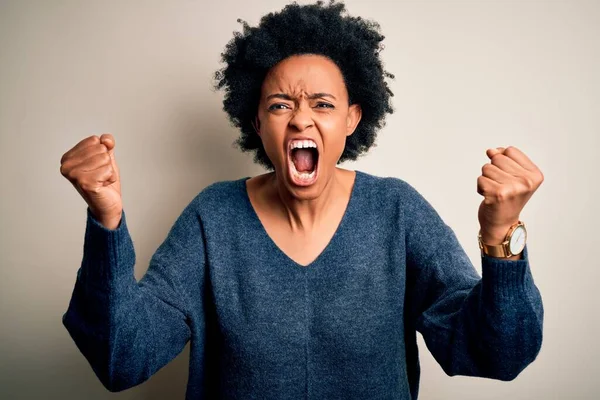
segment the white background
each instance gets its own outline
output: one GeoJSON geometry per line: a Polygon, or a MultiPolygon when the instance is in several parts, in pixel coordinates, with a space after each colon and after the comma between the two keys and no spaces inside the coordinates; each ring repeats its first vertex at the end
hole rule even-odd
{"type": "MultiPolygon", "coordinates": [[[[242,28],[235,20],[241,17],[254,26],[263,14],[281,9],[287,1],[166,1],[1,1],[0,9],[0,397],[10,399],[183,399],[187,377],[188,349],[146,383],[113,396],[104,389],[62,325],[82,255],[86,204],[59,171],[61,155],[83,138],[93,134],[113,133],[122,177],[124,205],[137,256],[136,277],[142,277],[152,255],[181,211],[198,192],[212,182],[257,175],[264,171],[231,145],[238,135],[221,110],[222,94],[211,91],[212,77],[226,43],[242,28]]],[[[395,111],[379,134],[376,147],[358,161],[341,165],[378,175],[399,177],[414,185],[452,227],[476,268],[480,271],[477,210],[482,198],[476,191],[476,181],[487,159],[486,148],[513,145],[525,152],[545,175],[545,181],[520,214],[528,229],[531,267],[545,306],[544,341],[539,357],[512,382],[445,375],[419,338],[422,367],[420,399],[594,399],[600,392],[599,314],[598,165],[600,126],[600,1],[387,1],[347,0],[348,12],[378,21],[385,36],[384,67],[397,76],[391,83],[395,111]]]]}

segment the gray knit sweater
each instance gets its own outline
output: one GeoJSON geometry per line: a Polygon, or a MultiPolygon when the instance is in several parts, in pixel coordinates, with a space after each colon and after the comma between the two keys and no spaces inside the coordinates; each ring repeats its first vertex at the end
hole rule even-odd
{"type": "Polygon", "coordinates": [[[120,225],[112,231],[100,225],[88,208],[82,263],[63,324],[105,387],[115,392],[140,384],[180,353],[189,340],[191,349],[186,399],[345,399],[417,399],[420,375],[416,331],[421,332],[430,352],[448,375],[466,375],[511,381],[536,358],[542,343],[543,311],[542,299],[532,277],[526,245],[522,260],[504,260],[482,256],[480,277],[452,230],[414,187],[397,177],[379,177],[359,171],[343,219],[325,250],[308,267],[301,266],[282,252],[266,232],[249,200],[244,179],[217,182],[205,188],[186,206],[151,259],[148,271],[138,283],[134,276],[135,252],[123,212],[120,225]]]}

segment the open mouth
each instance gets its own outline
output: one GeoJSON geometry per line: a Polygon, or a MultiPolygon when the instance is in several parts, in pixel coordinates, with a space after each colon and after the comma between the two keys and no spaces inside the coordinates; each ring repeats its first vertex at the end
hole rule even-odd
{"type": "Polygon", "coordinates": [[[295,185],[306,186],[313,184],[317,180],[319,160],[319,152],[317,148],[313,147],[297,147],[299,148],[294,148],[288,151],[288,160],[290,176],[295,185]]]}

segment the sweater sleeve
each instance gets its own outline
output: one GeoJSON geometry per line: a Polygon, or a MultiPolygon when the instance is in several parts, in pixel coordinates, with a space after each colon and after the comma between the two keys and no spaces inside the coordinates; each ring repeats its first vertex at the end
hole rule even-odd
{"type": "Polygon", "coordinates": [[[477,376],[506,381],[512,380],[537,357],[541,347],[543,326],[543,308],[541,295],[533,280],[529,263],[528,244],[524,249],[521,260],[510,260],[481,256],[482,273],[480,277],[458,240],[454,232],[442,219],[427,200],[411,186],[407,184],[403,203],[406,228],[407,274],[407,301],[410,323],[421,333],[428,348],[447,375],[477,376]]]}
{"type": "Polygon", "coordinates": [[[192,317],[201,332],[205,321],[191,314],[200,312],[202,305],[190,305],[198,296],[191,297],[190,293],[202,293],[203,281],[204,251],[199,218],[191,202],[178,218],[163,242],[152,256],[148,270],[138,283],[134,275],[135,255],[134,246],[127,227],[126,216],[124,210],[119,226],[112,230],[101,225],[88,208],[82,263],[78,271],[70,303],[63,317],[63,323],[80,351],[86,358],[103,385],[110,391],[120,391],[142,383],[181,352],[191,335],[190,324],[192,317]]]}

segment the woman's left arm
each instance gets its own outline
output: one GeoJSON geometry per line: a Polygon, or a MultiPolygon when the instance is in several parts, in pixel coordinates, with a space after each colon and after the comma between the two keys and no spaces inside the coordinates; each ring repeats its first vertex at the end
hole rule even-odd
{"type": "Polygon", "coordinates": [[[403,211],[405,231],[407,262],[407,289],[405,310],[407,323],[421,333],[430,352],[449,376],[460,375],[483,377],[508,381],[513,379],[536,358],[541,348],[543,327],[543,307],[541,295],[533,280],[529,263],[529,251],[526,244],[520,260],[512,260],[481,256],[482,276],[478,274],[459,242],[454,232],[442,219],[427,200],[411,186],[406,183],[403,193],[403,211]]]}

